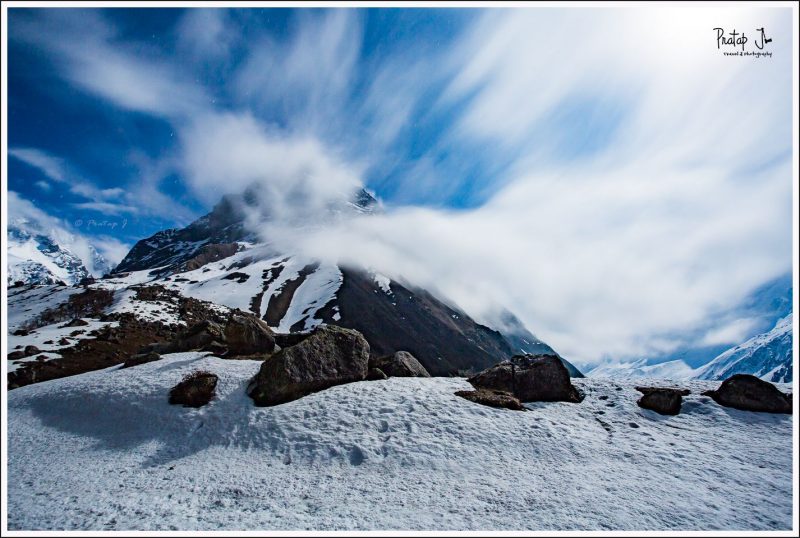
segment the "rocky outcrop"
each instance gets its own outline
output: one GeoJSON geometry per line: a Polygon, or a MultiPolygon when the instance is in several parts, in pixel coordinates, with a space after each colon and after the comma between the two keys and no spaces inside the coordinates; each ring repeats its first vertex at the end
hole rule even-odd
{"type": "Polygon", "coordinates": [[[248,387],[248,393],[257,406],[265,406],[274,405],[294,400],[311,393],[337,385],[365,379],[368,371],[369,345],[359,332],[338,327],[325,325],[320,327],[296,345],[282,349],[266,360],[248,387]]]}
{"type": "Polygon", "coordinates": [[[272,353],[275,348],[275,339],[272,331],[267,324],[252,314],[240,312],[231,312],[224,324],[206,320],[197,323],[178,335],[174,341],[165,349],[152,349],[159,352],[174,352],[194,350],[203,350],[219,353],[224,350],[232,356],[240,355],[267,354],[272,353]]]}
{"type": "Polygon", "coordinates": [[[214,396],[216,387],[218,380],[218,376],[212,373],[203,371],[197,371],[188,375],[177,385],[170,390],[169,397],[169,403],[175,405],[182,405],[185,407],[201,407],[209,403],[214,396]]]}
{"type": "Polygon", "coordinates": [[[157,354],[159,353],[152,352],[134,355],[132,356],[124,362],[121,368],[127,368],[147,363],[156,361],[161,359],[161,355],[157,354]]]}
{"type": "Polygon", "coordinates": [[[682,397],[690,394],[690,390],[684,389],[649,387],[634,387],[644,395],[636,402],[640,407],[651,410],[664,415],[679,415],[682,403],[682,397]]]}
{"type": "Polygon", "coordinates": [[[275,340],[272,331],[266,323],[254,315],[234,312],[229,317],[224,329],[224,342],[230,353],[238,355],[247,355],[259,353],[271,353],[275,347],[275,340]]]}
{"type": "Polygon", "coordinates": [[[85,326],[89,325],[89,323],[79,318],[74,318],[74,319],[67,323],[61,326],[62,328],[73,327],[85,326]]]}
{"type": "Polygon", "coordinates": [[[479,389],[474,391],[456,391],[455,395],[466,399],[473,402],[492,407],[524,411],[525,408],[518,398],[507,392],[497,390],[479,389]]]}
{"type": "Polygon", "coordinates": [[[179,334],[169,347],[169,352],[179,352],[200,349],[214,342],[222,342],[225,338],[223,327],[219,324],[212,321],[205,320],[193,325],[186,330],[179,334]]]}
{"type": "Polygon", "coordinates": [[[430,375],[423,365],[410,353],[405,351],[399,351],[393,354],[369,360],[369,367],[379,369],[389,377],[430,377],[430,375]]]}
{"type": "Polygon", "coordinates": [[[576,403],[582,401],[583,397],[571,383],[568,371],[557,355],[518,355],[507,361],[502,362],[467,379],[476,388],[503,391],[513,395],[523,402],[542,401],[563,401],[576,403]]]}
{"type": "Polygon", "coordinates": [[[238,243],[224,243],[222,244],[211,244],[203,246],[195,256],[185,262],[181,269],[184,271],[192,271],[200,268],[209,263],[223,259],[232,256],[237,253],[240,247],[238,243]]]}
{"type": "Polygon", "coordinates": [[[722,382],[718,389],[704,392],[702,394],[710,397],[720,405],[748,411],[792,414],[792,396],[783,393],[770,383],[748,374],[736,374],[722,382]]]}

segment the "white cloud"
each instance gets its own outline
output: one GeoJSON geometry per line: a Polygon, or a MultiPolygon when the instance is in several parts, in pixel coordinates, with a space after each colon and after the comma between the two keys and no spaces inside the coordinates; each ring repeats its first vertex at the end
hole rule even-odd
{"type": "Polygon", "coordinates": [[[209,114],[196,118],[182,134],[184,175],[197,196],[209,203],[215,203],[224,193],[239,193],[252,184],[259,184],[263,211],[276,219],[287,220],[299,214],[304,216],[317,214],[331,201],[349,196],[360,184],[360,171],[358,167],[345,163],[330,149],[311,137],[288,137],[282,133],[270,133],[249,114],[209,114]]]}
{"type": "Polygon", "coordinates": [[[759,320],[755,319],[743,318],[745,319],[736,319],[731,322],[707,332],[699,342],[703,345],[740,344],[753,335],[753,331],[758,324],[759,320]]]}
{"type": "Polygon", "coordinates": [[[115,238],[106,236],[92,238],[92,243],[101,255],[113,266],[117,265],[127,254],[130,250],[132,246],[115,238]]]}
{"type": "Polygon", "coordinates": [[[550,13],[505,10],[493,12],[480,22],[452,61],[462,70],[451,87],[448,100],[474,93],[450,138],[476,140],[506,148],[492,157],[512,159],[507,186],[479,210],[461,212],[406,210],[346,224],[341,228],[286,236],[286,240],[316,254],[367,265],[436,289],[479,318],[490,322],[496,304],[509,307],[538,335],[577,363],[590,363],[612,355],[617,358],[653,356],[687,344],[706,344],[746,333],[745,323],[711,332],[697,342],[686,342],[686,335],[713,324],[716,317],[733,309],[759,285],[791,270],[791,38],[788,10],[658,10],[560,10],[550,13]],[[604,96],[590,102],[590,110],[633,97],[615,134],[588,159],[559,160],[556,147],[532,144],[530,136],[543,123],[556,131],[565,127],[548,119],[576,95],[604,96]],[[717,51],[711,27],[765,24],[780,44],[771,59],[729,58],[717,51]],[[666,44],[647,33],[666,24],[677,38],[666,44]],[[586,46],[575,46],[577,35],[586,46]]]}
{"type": "Polygon", "coordinates": [[[63,161],[45,152],[35,148],[28,148],[18,147],[16,148],[9,148],[8,153],[10,156],[14,157],[39,170],[48,178],[57,182],[66,182],[63,161]]]}
{"type": "Polygon", "coordinates": [[[80,203],[75,203],[71,205],[78,209],[93,211],[107,215],[111,215],[134,214],[139,212],[138,208],[132,206],[107,202],[84,202],[80,203]]]}

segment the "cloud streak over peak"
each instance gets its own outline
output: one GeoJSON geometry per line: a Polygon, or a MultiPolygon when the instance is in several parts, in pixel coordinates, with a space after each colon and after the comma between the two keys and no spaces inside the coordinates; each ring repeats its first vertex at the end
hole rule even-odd
{"type": "MultiPolygon", "coordinates": [[[[112,185],[95,186],[89,204],[98,211],[111,202],[145,211],[188,218],[226,194],[259,182],[268,214],[294,220],[363,183],[386,201],[387,213],[318,230],[274,238],[318,256],[367,265],[437,291],[486,323],[496,323],[501,307],[509,307],[535,333],[578,364],[664,354],[686,345],[731,342],[748,330],[747,322],[731,314],[748,294],[765,282],[791,271],[791,62],[792,10],[776,8],[698,8],[651,6],[646,8],[454,10],[186,10],[162,19],[137,20],[146,30],[107,10],[24,13],[12,27],[12,39],[36,47],[74,90],[105,106],[98,114],[132,116],[125,153],[134,178],[118,198],[112,185]],[[767,29],[774,40],[771,58],[725,57],[717,47],[712,27],[767,29]]],[[[40,157],[59,153],[18,148],[16,156],[57,182],[62,168],[40,157]]]]}

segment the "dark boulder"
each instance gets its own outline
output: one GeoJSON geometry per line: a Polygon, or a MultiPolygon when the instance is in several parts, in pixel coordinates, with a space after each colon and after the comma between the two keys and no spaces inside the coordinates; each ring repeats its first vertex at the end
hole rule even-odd
{"type": "Polygon", "coordinates": [[[259,353],[271,353],[275,347],[275,340],[273,332],[265,322],[252,314],[232,313],[228,319],[224,329],[224,343],[231,353],[237,355],[247,355],[259,353]]]}
{"type": "Polygon", "coordinates": [[[379,380],[384,380],[389,378],[381,369],[377,368],[369,368],[366,378],[366,380],[372,381],[379,380]]]}
{"type": "Polygon", "coordinates": [[[357,331],[329,325],[324,325],[316,329],[312,334],[296,345],[283,348],[265,361],[248,387],[248,394],[258,406],[274,405],[294,400],[311,393],[319,391],[333,386],[365,379],[368,371],[369,345],[363,336],[357,331]]]}
{"type": "Polygon", "coordinates": [[[138,354],[132,356],[124,362],[121,368],[127,368],[151,362],[157,361],[161,359],[161,355],[155,352],[150,352],[148,353],[138,354]]]}
{"type": "Polygon", "coordinates": [[[31,356],[36,355],[42,353],[40,349],[37,347],[33,345],[27,345],[24,349],[25,356],[31,356]]]}
{"type": "Polygon", "coordinates": [[[209,352],[218,357],[222,357],[228,353],[228,349],[225,345],[220,343],[216,341],[214,341],[209,344],[203,347],[201,351],[209,352]]]}
{"type": "Polygon", "coordinates": [[[378,358],[370,359],[369,368],[377,368],[383,371],[388,377],[431,377],[425,368],[411,353],[404,351],[399,351],[391,355],[385,356],[378,358]]]}
{"type": "Polygon", "coordinates": [[[748,374],[736,374],[722,382],[718,389],[704,392],[702,394],[710,397],[720,405],[748,411],[792,414],[791,396],[783,393],[770,383],[748,374]]]}
{"type": "Polygon", "coordinates": [[[301,342],[310,336],[314,331],[300,331],[302,332],[280,333],[273,333],[276,345],[281,348],[290,347],[301,342]]]}
{"type": "Polygon", "coordinates": [[[474,391],[456,391],[455,395],[466,399],[473,402],[492,407],[524,411],[525,409],[520,400],[513,395],[504,391],[483,389],[479,389],[474,391]]]}
{"type": "Polygon", "coordinates": [[[22,329],[18,329],[13,332],[12,335],[17,336],[27,336],[29,333],[29,331],[22,329]]]}
{"type": "Polygon", "coordinates": [[[690,390],[684,389],[649,387],[636,387],[636,390],[644,394],[637,403],[640,407],[651,410],[664,415],[676,415],[680,413],[682,402],[682,397],[690,394],[690,390]]]}
{"type": "Polygon", "coordinates": [[[14,351],[8,354],[7,356],[7,360],[12,360],[10,361],[19,360],[25,358],[26,356],[25,352],[21,350],[17,350],[19,351],[14,351]]]}
{"type": "Polygon", "coordinates": [[[197,371],[188,375],[177,385],[170,390],[169,397],[169,403],[174,405],[179,404],[185,407],[193,407],[197,408],[206,405],[214,396],[216,387],[218,380],[218,376],[212,373],[203,371],[197,371]]]}
{"type": "Polygon", "coordinates": [[[517,355],[510,360],[499,363],[467,379],[475,388],[504,391],[514,395],[523,402],[542,401],[563,401],[576,403],[582,401],[583,397],[571,383],[568,370],[557,355],[517,355]]]}
{"type": "Polygon", "coordinates": [[[89,323],[79,318],[74,318],[69,322],[61,326],[62,328],[73,327],[85,326],[89,325],[89,323]]]}
{"type": "Polygon", "coordinates": [[[171,352],[187,351],[191,350],[200,349],[210,344],[215,341],[224,341],[225,337],[223,327],[217,323],[207,320],[205,320],[193,325],[179,334],[170,347],[171,352]]]}

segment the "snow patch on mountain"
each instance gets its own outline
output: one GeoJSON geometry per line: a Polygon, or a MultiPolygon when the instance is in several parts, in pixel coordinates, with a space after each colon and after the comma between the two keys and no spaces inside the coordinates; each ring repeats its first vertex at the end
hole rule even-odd
{"type": "Polygon", "coordinates": [[[694,376],[698,379],[721,380],[738,373],[744,373],[754,375],[770,382],[791,382],[793,370],[792,329],[793,317],[791,313],[776,323],[775,327],[765,333],[754,336],[745,342],[724,352],[705,365],[698,369],[694,376]]]}

